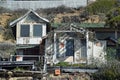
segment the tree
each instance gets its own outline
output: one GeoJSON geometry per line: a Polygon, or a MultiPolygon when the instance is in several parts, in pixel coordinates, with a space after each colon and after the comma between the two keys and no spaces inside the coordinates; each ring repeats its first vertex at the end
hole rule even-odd
{"type": "Polygon", "coordinates": [[[111,10],[110,10],[106,16],[107,17],[106,22],[107,25],[114,29],[115,29],[115,38],[118,39],[117,32],[120,27],[120,8],[115,8],[111,10]]]}
{"type": "Polygon", "coordinates": [[[87,6],[86,9],[90,14],[95,14],[102,13],[106,13],[113,8],[117,6],[117,0],[97,0],[97,1],[87,6]]]}
{"type": "Polygon", "coordinates": [[[106,22],[110,27],[115,28],[120,26],[120,8],[115,8],[111,10],[110,10],[106,16],[107,18],[106,22]]]}

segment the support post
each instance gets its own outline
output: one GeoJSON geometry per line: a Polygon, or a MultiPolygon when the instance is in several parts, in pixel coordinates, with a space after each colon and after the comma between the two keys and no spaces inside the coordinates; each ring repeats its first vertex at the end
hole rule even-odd
{"type": "Polygon", "coordinates": [[[57,50],[56,47],[57,49],[56,40],[56,32],[54,32],[54,52],[53,59],[53,63],[57,62],[56,61],[57,50]]]}
{"type": "Polygon", "coordinates": [[[86,31],[86,48],[87,58],[86,63],[89,64],[89,53],[88,48],[89,38],[89,34],[87,29],[86,31]]]}
{"type": "Polygon", "coordinates": [[[43,72],[47,73],[45,72],[47,72],[47,51],[46,53],[47,49],[46,51],[47,47],[46,49],[47,43],[47,37],[45,40],[45,54],[43,60],[44,58],[44,63],[43,72]]]}

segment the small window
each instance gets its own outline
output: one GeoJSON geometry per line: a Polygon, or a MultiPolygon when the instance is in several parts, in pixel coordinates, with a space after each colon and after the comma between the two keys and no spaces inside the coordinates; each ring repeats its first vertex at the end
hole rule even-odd
{"type": "Polygon", "coordinates": [[[30,25],[21,25],[21,29],[20,34],[21,37],[29,37],[30,35],[30,25]]]}
{"type": "Polygon", "coordinates": [[[38,37],[42,37],[42,25],[39,25],[37,24],[33,26],[33,36],[38,37]]]}

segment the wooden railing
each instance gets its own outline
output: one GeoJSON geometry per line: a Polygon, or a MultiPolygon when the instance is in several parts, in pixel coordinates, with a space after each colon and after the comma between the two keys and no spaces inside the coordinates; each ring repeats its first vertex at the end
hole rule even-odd
{"type": "Polygon", "coordinates": [[[11,55],[10,61],[42,61],[43,63],[44,59],[44,56],[38,55],[11,55]]]}

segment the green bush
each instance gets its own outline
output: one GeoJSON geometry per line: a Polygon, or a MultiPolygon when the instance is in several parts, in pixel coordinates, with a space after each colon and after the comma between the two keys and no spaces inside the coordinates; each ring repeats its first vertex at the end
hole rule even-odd
{"type": "Polygon", "coordinates": [[[13,70],[16,71],[21,71],[26,70],[21,67],[17,67],[13,70]]]}
{"type": "Polygon", "coordinates": [[[85,68],[94,69],[98,67],[95,65],[91,65],[93,64],[89,65],[80,63],[72,64],[71,64],[67,62],[58,62],[60,63],[53,65],[55,66],[68,67],[74,67],[85,68]]]}
{"type": "Polygon", "coordinates": [[[6,29],[3,34],[5,40],[14,39],[14,37],[12,33],[12,30],[10,29],[6,29]]]}
{"type": "Polygon", "coordinates": [[[98,72],[97,72],[92,75],[93,79],[94,80],[120,80],[120,76],[119,78],[120,74],[120,68],[119,70],[120,66],[120,62],[116,61],[109,61],[108,63],[103,65],[102,68],[99,69],[98,72]]]}
{"type": "Polygon", "coordinates": [[[112,47],[107,47],[106,51],[107,53],[106,58],[107,60],[111,60],[115,59],[116,53],[116,49],[112,47]]]}
{"type": "Polygon", "coordinates": [[[59,66],[66,67],[71,65],[67,62],[60,62],[54,66],[59,66]]]}
{"type": "Polygon", "coordinates": [[[90,14],[95,14],[102,13],[106,13],[113,8],[117,6],[117,0],[97,0],[97,1],[87,6],[86,9],[90,14]]]}
{"type": "Polygon", "coordinates": [[[107,17],[106,22],[106,24],[113,28],[119,28],[120,24],[120,7],[116,8],[114,8],[109,11],[106,16],[107,17]]]}

